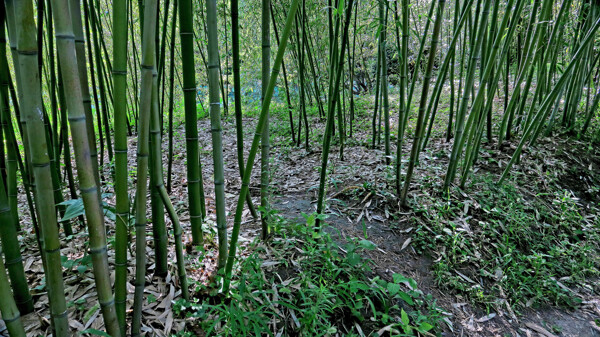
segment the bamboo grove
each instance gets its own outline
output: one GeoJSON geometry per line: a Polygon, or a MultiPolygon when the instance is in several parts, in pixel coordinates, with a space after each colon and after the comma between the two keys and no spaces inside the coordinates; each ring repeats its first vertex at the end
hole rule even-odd
{"type": "Polygon", "coordinates": [[[187,282],[185,238],[201,250],[208,239],[204,227],[209,212],[216,214],[217,290],[226,298],[233,284],[242,216],[246,208],[261,225],[263,241],[271,235],[270,159],[272,110],[274,104],[284,105],[291,145],[322,153],[316,207],[318,215],[326,212],[330,154],[335,146],[343,160],[345,144],[356,136],[361,125],[369,125],[367,147],[382,150],[382,158],[395,177],[398,210],[414,205],[412,178],[419,165],[419,157],[435,135],[435,125],[443,125],[445,141],[453,144],[440,193],[466,187],[483,144],[504,152],[512,142],[515,151],[500,180],[506,179],[526,146],[534,146],[537,140],[559,130],[591,142],[600,136],[597,110],[600,102],[598,35],[600,8],[599,1],[549,0],[464,0],[398,1],[332,0],[318,2],[303,0],[262,1],[170,0],[108,1],[70,0],[3,0],[0,4],[0,240],[0,310],[11,336],[26,336],[20,317],[35,310],[21,255],[19,236],[24,235],[23,214],[27,210],[44,271],[54,337],[70,335],[60,249],[74,232],[87,231],[87,253],[91,257],[96,291],[106,332],[112,336],[142,336],[144,289],[148,282],[146,247],[153,240],[156,277],[167,276],[169,235],[174,235],[178,284],[184,299],[194,296],[187,282]],[[172,198],[174,120],[180,99],[185,134],[186,208],[190,219],[182,222],[172,198]],[[254,135],[244,135],[245,88],[257,82],[260,88],[254,135]],[[226,192],[223,152],[235,150],[241,185],[226,192]],[[223,118],[233,113],[236,130],[236,150],[223,148],[223,118]],[[213,163],[201,162],[198,134],[211,133],[213,163]],[[80,200],[83,211],[65,221],[69,200],[80,200]],[[107,217],[104,193],[115,193],[114,218],[107,217]],[[234,211],[227,215],[226,193],[238,193],[234,211]],[[208,112],[210,130],[198,128],[199,111],[208,112]],[[134,245],[135,273],[130,276],[127,251],[134,245]],[[250,179],[260,151],[260,182],[250,179]],[[208,208],[205,187],[211,185],[214,210],[208,208]],[[261,186],[258,200],[250,196],[250,185],[261,186]],[[360,96],[374,97],[367,107],[356,102],[360,96]],[[127,283],[134,285],[133,304],[128,299],[127,283]],[[309,140],[313,132],[323,132],[317,143],[309,140]],[[214,167],[212,177],[202,172],[205,165],[214,167]],[[127,148],[130,138],[136,142],[135,152],[127,148]],[[315,121],[324,123],[324,130],[316,130],[315,121]],[[252,139],[250,148],[244,148],[244,139],[252,139]],[[135,184],[131,187],[128,179],[133,173],[135,184]]]}

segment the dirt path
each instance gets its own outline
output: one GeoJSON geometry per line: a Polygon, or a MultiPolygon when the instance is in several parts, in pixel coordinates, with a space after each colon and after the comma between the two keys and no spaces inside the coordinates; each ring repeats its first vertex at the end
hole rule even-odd
{"type": "MultiPolygon", "coordinates": [[[[439,305],[448,312],[454,329],[446,327],[444,335],[451,336],[571,336],[591,337],[600,336],[600,330],[595,325],[594,321],[600,314],[598,301],[594,300],[573,311],[552,307],[546,307],[535,310],[531,309],[518,317],[506,311],[486,313],[484,309],[470,304],[465,299],[440,289],[435,283],[431,274],[432,260],[418,253],[410,245],[412,228],[403,226],[392,226],[391,221],[381,220],[385,215],[370,209],[371,220],[365,220],[364,224],[349,220],[347,216],[330,213],[326,221],[331,227],[331,235],[340,243],[347,238],[364,238],[366,232],[368,240],[376,244],[378,248],[368,252],[368,257],[374,261],[374,273],[391,282],[393,273],[399,273],[416,280],[420,289],[433,295],[439,305]]],[[[314,202],[305,194],[298,194],[291,196],[280,196],[274,205],[283,217],[296,221],[302,221],[301,213],[309,214],[315,211],[314,202]]]]}
{"type": "MultiPolygon", "coordinates": [[[[331,153],[327,210],[327,221],[334,237],[341,242],[348,238],[367,238],[377,245],[377,249],[367,253],[374,262],[374,273],[390,281],[393,273],[399,273],[416,280],[421,290],[432,295],[446,312],[453,326],[447,326],[444,334],[448,336],[583,336],[587,337],[600,336],[600,329],[595,321],[600,318],[600,297],[586,295],[581,305],[575,311],[551,306],[521,309],[517,315],[508,304],[484,307],[470,303],[468,299],[445,289],[435,282],[431,268],[434,261],[425,254],[418,254],[411,243],[415,230],[415,221],[425,221],[418,211],[410,210],[397,211],[397,206],[394,196],[390,195],[389,179],[383,178],[390,172],[385,168],[382,151],[366,149],[362,146],[352,145],[345,148],[346,161],[340,161],[338,152],[331,153]]],[[[301,149],[285,155],[285,159],[278,162],[279,169],[273,178],[273,184],[279,193],[275,198],[274,207],[284,217],[294,221],[305,221],[301,214],[310,214],[316,211],[316,194],[318,183],[318,171],[312,168],[320,163],[320,153],[307,153],[301,149]]],[[[421,185],[428,175],[438,174],[437,179],[443,178],[442,172],[445,168],[446,157],[430,154],[449,149],[448,145],[436,140],[431,146],[434,150],[423,154],[419,174],[411,195],[432,194],[432,188],[421,185]]],[[[580,174],[580,170],[574,170],[581,175],[567,174],[570,180],[564,180],[565,188],[575,192],[584,190],[577,180],[591,181],[591,177],[580,174]]],[[[501,174],[500,164],[507,161],[509,156],[497,157],[498,166],[482,161],[475,168],[481,175],[483,171],[501,174]]],[[[548,156],[549,151],[556,151],[555,145],[545,143],[539,152],[531,158],[545,157],[545,162],[560,166],[559,160],[548,156]]],[[[558,152],[565,156],[573,157],[573,153],[558,152]]],[[[590,163],[582,163],[583,167],[592,167],[590,163]]],[[[274,158],[281,158],[280,153],[275,152],[274,158]]],[[[590,200],[582,199],[583,204],[590,200]]]]}

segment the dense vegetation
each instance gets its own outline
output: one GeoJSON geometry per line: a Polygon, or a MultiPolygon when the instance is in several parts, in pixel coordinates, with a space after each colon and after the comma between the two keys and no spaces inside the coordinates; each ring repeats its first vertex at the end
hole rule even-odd
{"type": "MultiPolygon", "coordinates": [[[[600,225],[598,218],[600,116],[599,55],[600,2],[596,1],[553,0],[315,1],[117,0],[5,0],[0,3],[0,244],[0,334],[6,329],[11,336],[86,334],[90,335],[363,336],[458,334],[486,329],[508,333],[530,309],[548,306],[578,310],[594,304],[595,314],[585,316],[587,331],[600,331],[597,304],[600,225]]],[[[544,335],[562,333],[560,325],[528,323],[523,327],[544,335]]]]}

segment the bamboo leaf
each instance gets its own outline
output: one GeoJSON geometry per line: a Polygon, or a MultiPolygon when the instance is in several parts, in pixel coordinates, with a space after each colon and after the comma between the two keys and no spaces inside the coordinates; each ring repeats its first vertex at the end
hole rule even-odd
{"type": "Polygon", "coordinates": [[[87,329],[83,331],[82,330],[80,334],[82,335],[87,333],[88,334],[99,336],[107,337],[111,337],[108,333],[95,329],[87,329]]]}
{"type": "Polygon", "coordinates": [[[64,215],[61,219],[60,222],[68,221],[69,220],[85,214],[84,204],[82,199],[74,199],[66,201],[65,201],[58,204],[59,205],[66,205],[68,206],[66,210],[65,211],[64,215]]]}

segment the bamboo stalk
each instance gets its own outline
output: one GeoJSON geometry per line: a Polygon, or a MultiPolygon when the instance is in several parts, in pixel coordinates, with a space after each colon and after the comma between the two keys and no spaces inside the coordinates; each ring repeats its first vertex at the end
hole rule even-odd
{"type": "MultiPolygon", "coordinates": [[[[5,185],[3,177],[0,174],[0,238],[4,251],[4,255],[6,262],[6,269],[7,269],[14,295],[14,299],[19,311],[24,315],[34,311],[33,301],[28,286],[23,264],[23,260],[20,251],[20,243],[18,238],[16,226],[5,191],[5,185]]],[[[4,272],[4,266],[0,266],[0,272],[4,272]]],[[[2,261],[2,254],[0,254],[0,261],[2,261]]]]}
{"type": "MultiPolygon", "coordinates": [[[[234,108],[236,127],[236,141],[238,165],[241,178],[243,176],[244,168],[244,145],[242,113],[242,102],[241,93],[242,89],[240,75],[240,57],[239,34],[239,17],[238,0],[231,0],[231,4],[232,44],[232,61],[234,85],[234,108]]],[[[251,213],[254,219],[258,219],[258,215],[253,204],[251,196],[247,194],[246,202],[251,213]]],[[[293,134],[293,123],[292,125],[292,136],[293,134]]]]}
{"type": "Polygon", "coordinates": [[[14,15],[16,23],[17,47],[19,75],[21,79],[20,84],[22,116],[29,141],[28,143],[31,163],[36,182],[35,187],[37,197],[36,210],[39,211],[43,243],[43,253],[46,261],[45,270],[51,316],[55,335],[60,337],[69,335],[68,316],[62,276],[60,245],[50,166],[50,161],[43,123],[41,87],[37,64],[38,51],[36,40],[36,31],[33,14],[33,5],[31,1],[18,1],[6,0],[7,10],[14,7],[14,15]]]}
{"type": "MultiPolygon", "coordinates": [[[[23,324],[20,318],[20,314],[16,304],[12,296],[8,279],[5,269],[5,266],[2,258],[0,257],[0,311],[2,314],[2,318],[11,337],[25,337],[26,335],[23,324]]],[[[2,255],[2,247],[0,244],[0,256],[2,255]]]]}
{"type": "MultiPolygon", "coordinates": [[[[80,0],[70,0],[70,9],[72,13],[73,27],[75,38],[75,44],[79,77],[81,85],[82,98],[86,120],[86,126],[88,141],[90,148],[90,154],[94,171],[94,176],[96,180],[96,184],[100,184],[97,147],[96,141],[96,137],[94,129],[94,121],[92,111],[87,68],[85,49],[85,43],[81,13],[81,7],[80,0]]],[[[95,109],[98,109],[97,104],[95,109]]]]}
{"type": "Polygon", "coordinates": [[[273,94],[275,84],[281,65],[292,27],[298,6],[299,0],[292,0],[292,2],[287,17],[285,27],[283,31],[271,73],[269,84],[266,91],[255,133],[246,164],[240,194],[236,206],[236,211],[234,221],[234,225],[232,231],[223,284],[223,293],[228,294],[232,275],[233,266],[235,259],[244,206],[245,196],[248,193],[251,174],[261,136],[262,130],[267,118],[267,114],[273,94]]]}
{"type": "MultiPolygon", "coordinates": [[[[334,122],[334,113],[336,108],[339,89],[340,89],[340,81],[342,73],[345,54],[347,50],[348,40],[348,32],[352,10],[353,0],[348,0],[346,4],[343,32],[339,56],[335,58],[339,63],[337,66],[332,64],[331,68],[336,69],[335,78],[332,83],[332,88],[330,92],[328,108],[328,117],[324,135],[321,166],[319,186],[317,205],[317,214],[322,215],[324,207],[327,166],[331,139],[331,133],[334,122]]],[[[316,221],[316,227],[320,227],[320,218],[318,217],[316,221]]]]}
{"type": "Polygon", "coordinates": [[[185,118],[185,125],[187,165],[188,195],[192,233],[192,238],[194,245],[202,245],[204,241],[202,230],[202,221],[206,215],[203,186],[202,169],[199,159],[198,148],[198,137],[196,103],[196,85],[193,40],[194,42],[193,19],[193,5],[191,0],[181,0],[179,4],[179,17],[182,63],[185,118]]]}
{"type": "Polygon", "coordinates": [[[406,206],[406,200],[414,168],[417,163],[419,157],[421,141],[425,127],[424,116],[427,102],[427,98],[431,76],[435,59],[440,30],[443,18],[443,13],[445,5],[445,0],[439,0],[437,13],[432,34],[432,38],[427,67],[424,75],[423,84],[416,125],[415,135],[413,141],[410,160],[408,166],[400,201],[401,205],[406,206]]]}
{"type": "Polygon", "coordinates": [[[132,336],[136,337],[141,335],[141,323],[144,294],[146,267],[146,238],[147,216],[146,197],[148,189],[148,175],[149,137],[150,118],[152,109],[153,79],[155,67],[155,46],[156,16],[157,0],[149,0],[145,3],[142,35],[142,76],[140,98],[140,111],[138,123],[137,164],[138,175],[136,185],[135,219],[136,241],[136,263],[135,286],[133,314],[131,329],[132,336]]]}
{"type": "Polygon", "coordinates": [[[152,106],[150,128],[150,152],[149,156],[150,166],[151,205],[152,223],[152,229],[154,242],[155,260],[155,269],[154,274],[159,277],[164,277],[168,274],[167,255],[167,236],[164,215],[164,209],[162,204],[159,190],[156,186],[163,181],[162,151],[161,150],[162,142],[158,101],[158,76],[156,70],[153,75],[152,98],[152,106]]]}
{"type": "MultiPolygon", "coordinates": [[[[262,237],[265,240],[269,233],[269,186],[270,174],[269,169],[270,145],[269,134],[270,136],[269,118],[269,113],[267,110],[267,118],[261,136],[261,186],[260,190],[262,213],[261,211],[262,237]]],[[[262,45],[261,64],[262,73],[261,80],[261,104],[264,104],[265,95],[269,81],[270,59],[270,6],[269,8],[270,0],[262,0],[261,21],[261,41],[262,45]]]]}
{"type": "Polygon", "coordinates": [[[120,336],[120,332],[116,313],[109,272],[106,237],[106,230],[102,205],[99,199],[99,188],[96,182],[93,163],[90,153],[90,148],[80,80],[77,65],[77,57],[70,8],[67,0],[55,0],[52,5],[53,14],[55,18],[55,28],[60,66],[65,87],[69,94],[66,99],[68,109],[70,129],[72,135],[81,195],[83,200],[89,235],[90,256],[91,254],[96,289],[107,332],[113,336],[120,336]]]}
{"type": "Polygon", "coordinates": [[[224,173],[222,143],[222,132],[220,112],[219,77],[219,55],[217,31],[217,9],[216,0],[206,0],[208,52],[208,69],[209,87],[210,115],[213,155],[214,177],[217,228],[219,253],[218,260],[218,268],[221,272],[225,266],[227,258],[227,235],[225,205],[224,178],[224,173]]]}
{"type": "Polygon", "coordinates": [[[127,277],[127,256],[129,217],[128,170],[127,131],[125,122],[127,117],[127,45],[128,39],[127,28],[128,24],[127,15],[127,0],[114,0],[113,5],[113,51],[114,55],[113,66],[113,86],[114,90],[113,103],[114,116],[115,172],[115,190],[116,204],[115,209],[116,213],[115,232],[115,307],[122,337],[126,335],[126,307],[127,291],[126,287],[127,277]]]}

